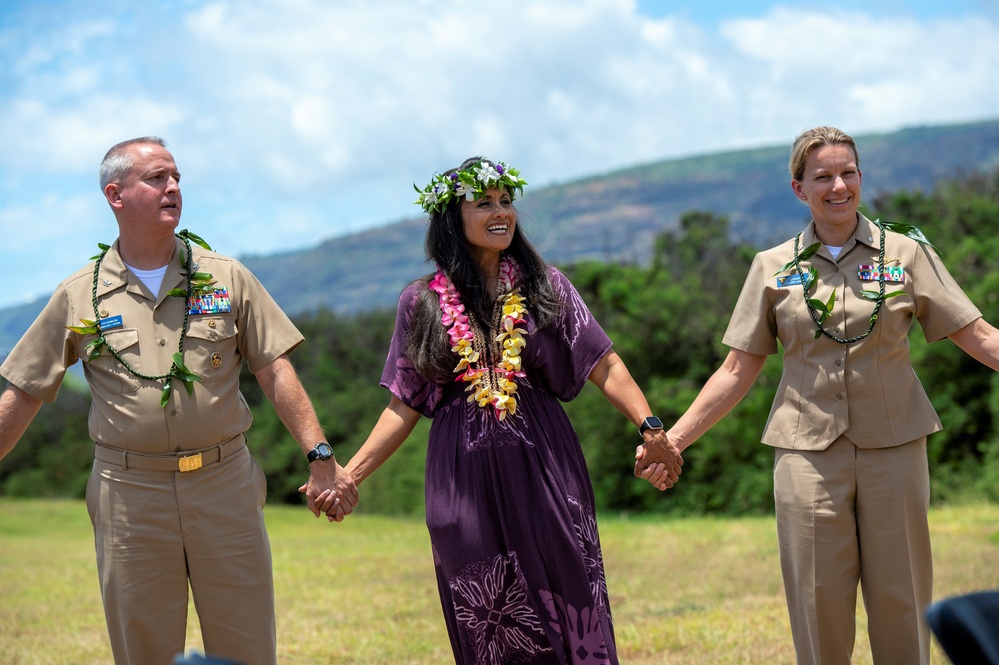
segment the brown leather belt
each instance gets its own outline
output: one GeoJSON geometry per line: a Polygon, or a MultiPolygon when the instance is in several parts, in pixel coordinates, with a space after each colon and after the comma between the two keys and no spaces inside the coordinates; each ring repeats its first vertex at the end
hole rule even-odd
{"type": "Polygon", "coordinates": [[[203,467],[222,462],[245,446],[246,440],[245,435],[241,434],[233,438],[210,448],[200,450],[184,451],[173,454],[144,454],[111,447],[94,442],[94,459],[120,466],[123,470],[131,468],[136,469],[181,472],[195,471],[203,467]]]}

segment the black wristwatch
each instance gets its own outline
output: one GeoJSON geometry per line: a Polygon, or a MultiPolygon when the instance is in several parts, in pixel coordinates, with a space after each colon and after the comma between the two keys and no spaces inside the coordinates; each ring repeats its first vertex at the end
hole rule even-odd
{"type": "Polygon", "coordinates": [[[650,429],[662,429],[664,428],[663,424],[659,418],[654,416],[650,416],[645,418],[640,428],[640,435],[644,435],[645,432],[650,429]]]}
{"type": "Polygon", "coordinates": [[[319,442],[307,455],[308,462],[310,463],[316,460],[327,460],[333,458],[333,450],[329,443],[325,442],[319,442]]]}

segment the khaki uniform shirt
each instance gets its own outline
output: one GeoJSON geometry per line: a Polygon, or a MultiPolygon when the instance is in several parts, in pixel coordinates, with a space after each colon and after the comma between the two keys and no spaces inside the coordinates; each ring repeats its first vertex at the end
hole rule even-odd
{"type": "MultiPolygon", "coordinates": [[[[93,308],[94,262],[65,280],[0,368],[0,374],[23,391],[46,402],[54,400],[67,369],[81,358],[93,397],[88,426],[93,440],[108,446],[143,453],[164,453],[207,448],[247,431],[253,418],[237,384],[243,359],[255,372],[299,345],[304,338],[252,274],[238,261],[193,245],[195,270],[213,275],[217,291],[214,301],[190,308],[182,362],[200,378],[189,397],[183,383],[174,378],[169,401],[164,409],[159,402],[164,379],[153,381],[133,376],[104,347],[98,357],[88,362],[87,344],[98,336],[70,332],[65,326],[82,326],[81,319],[110,319],[113,326],[104,331],[106,340],[136,372],[152,376],[166,374],[173,363],[185,317],[185,298],[165,295],[173,288],[186,288],[186,279],[179,258],[170,262],[157,297],[123,264],[116,242],[103,259],[96,282],[98,316],[93,308]]],[[[178,255],[186,252],[184,243],[178,240],[178,255]]]]}
{"type": "MultiPolygon", "coordinates": [[[[911,366],[907,335],[913,318],[917,318],[928,342],[942,339],[981,317],[981,313],[961,290],[932,248],[893,232],[885,232],[885,269],[894,268],[884,292],[905,291],[905,295],[885,299],[871,335],[857,343],[841,344],[824,336],[814,340],[815,327],[794,270],[780,271],[794,256],[793,239],[756,255],[722,342],[730,347],[755,354],[775,354],[778,340],[783,347],[783,374],[762,440],[767,445],[798,450],[823,450],[843,434],[860,448],[896,447],[943,428],[911,366]],[[790,282],[780,286],[777,280],[791,276],[790,282]]],[[[877,271],[880,229],[860,214],[857,230],[834,261],[826,246],[801,265],[806,276],[810,265],[818,269],[818,283],[808,294],[826,303],[834,289],[837,297],[831,316],[822,325],[841,340],[864,334],[876,303],[860,297],[860,290],[878,291],[879,283],[872,278],[877,271]],[[862,266],[874,266],[862,277],[862,266]]],[[[813,221],[801,234],[799,252],[818,241],[813,221]]]]}

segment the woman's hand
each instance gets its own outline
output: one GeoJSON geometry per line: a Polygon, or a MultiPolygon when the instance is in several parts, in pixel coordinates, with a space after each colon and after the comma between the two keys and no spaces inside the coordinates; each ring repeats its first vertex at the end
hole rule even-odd
{"type": "Polygon", "coordinates": [[[649,430],[643,435],[644,441],[636,450],[635,476],[646,480],[661,491],[671,488],[677,482],[682,470],[683,460],[678,446],[669,439],[664,429],[649,430]]]}

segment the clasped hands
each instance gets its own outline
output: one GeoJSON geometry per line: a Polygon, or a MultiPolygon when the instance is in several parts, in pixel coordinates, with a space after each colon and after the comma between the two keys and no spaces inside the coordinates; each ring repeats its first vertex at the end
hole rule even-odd
{"type": "Polygon", "coordinates": [[[333,459],[328,460],[317,460],[310,463],[310,476],[308,482],[299,488],[299,492],[305,493],[309,510],[318,518],[324,513],[330,522],[340,522],[352,512],[358,501],[358,491],[351,475],[333,459]]]}
{"type": "Polygon", "coordinates": [[[634,475],[645,480],[662,491],[671,488],[677,482],[682,469],[683,461],[679,447],[667,437],[665,429],[646,430],[643,443],[636,448],[636,461],[634,475]]]}
{"type": "MultiPolygon", "coordinates": [[[[316,460],[310,464],[310,478],[298,491],[306,494],[308,508],[316,517],[325,514],[330,522],[340,522],[352,512],[358,501],[358,491],[351,475],[334,460],[316,460]]],[[[664,430],[650,430],[645,433],[643,443],[636,448],[634,476],[646,480],[661,491],[671,488],[677,482],[682,471],[683,460],[678,446],[669,440],[664,430]]]]}

